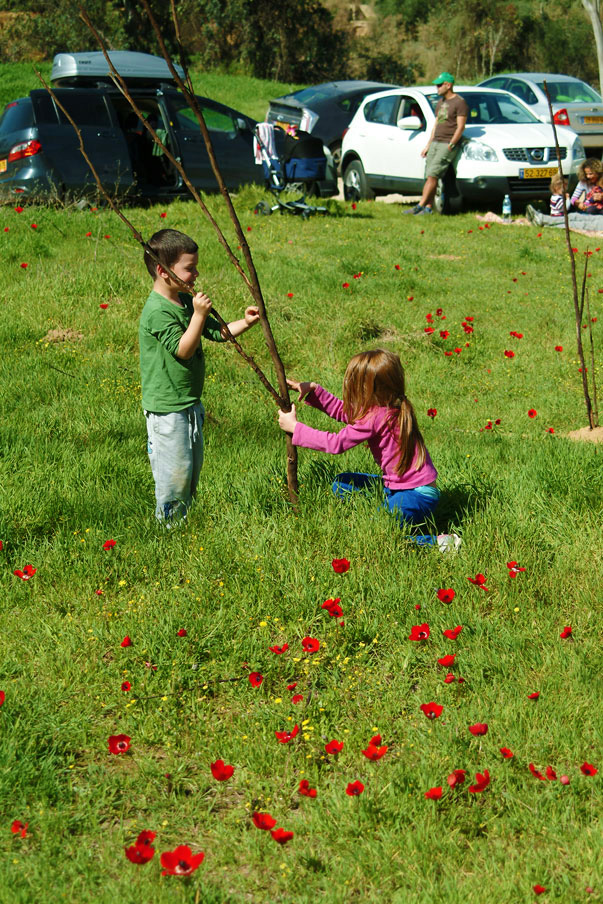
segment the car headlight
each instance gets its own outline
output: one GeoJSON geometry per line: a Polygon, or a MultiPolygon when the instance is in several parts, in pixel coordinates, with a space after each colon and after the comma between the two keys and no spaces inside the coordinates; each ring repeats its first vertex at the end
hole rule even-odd
{"type": "Polygon", "coordinates": [[[497,162],[498,158],[494,149],[487,145],[477,140],[470,140],[463,145],[462,155],[466,160],[478,161],[497,162]]]}
{"type": "Polygon", "coordinates": [[[574,159],[586,158],[585,150],[581,140],[578,136],[574,142],[572,146],[572,151],[574,159]]]}

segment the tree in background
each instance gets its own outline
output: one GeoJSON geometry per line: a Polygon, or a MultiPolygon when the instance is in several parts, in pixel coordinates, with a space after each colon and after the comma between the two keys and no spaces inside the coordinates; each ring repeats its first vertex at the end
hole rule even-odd
{"type": "Polygon", "coordinates": [[[582,4],[590,20],[592,27],[595,41],[599,74],[599,91],[603,96],[603,29],[601,21],[600,6],[600,0],[582,0],[582,4]]]}

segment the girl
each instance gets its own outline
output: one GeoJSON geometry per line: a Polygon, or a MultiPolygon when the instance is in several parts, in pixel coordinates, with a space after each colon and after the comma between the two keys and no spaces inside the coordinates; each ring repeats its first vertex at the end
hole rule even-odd
{"type": "Polygon", "coordinates": [[[550,184],[551,197],[550,200],[550,216],[559,217],[563,217],[565,207],[568,202],[567,187],[567,181],[558,171],[552,178],[550,184]]]}
{"type": "MultiPolygon", "coordinates": [[[[337,455],[365,441],[384,475],[344,472],[335,478],[332,491],[340,498],[349,498],[351,493],[378,487],[382,489],[385,505],[401,522],[420,523],[433,512],[441,496],[436,486],[437,473],[420,432],[412,405],[406,397],[404,372],[399,357],[388,351],[378,349],[357,354],[348,364],[343,383],[343,402],[315,383],[287,380],[290,388],[297,390],[301,400],[347,425],[338,433],[323,432],[307,426],[297,420],[295,406],[288,412],[279,412],[279,427],[292,434],[293,444],[337,455]]],[[[460,538],[454,535],[415,537],[420,545],[438,545],[442,550],[460,546],[460,538]]]]}
{"type": "Polygon", "coordinates": [[[577,211],[586,212],[588,207],[589,196],[598,185],[599,180],[603,174],[603,162],[595,158],[588,158],[582,163],[578,169],[578,182],[570,200],[571,209],[577,211]]]}

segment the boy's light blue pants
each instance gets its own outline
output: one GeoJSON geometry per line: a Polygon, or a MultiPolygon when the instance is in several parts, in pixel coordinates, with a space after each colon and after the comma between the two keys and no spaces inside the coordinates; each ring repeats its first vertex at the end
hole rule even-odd
{"type": "Polygon", "coordinates": [[[196,491],[203,460],[203,435],[202,430],[205,414],[204,405],[200,402],[180,412],[161,414],[145,411],[147,427],[148,444],[147,448],[155,485],[156,505],[156,516],[158,520],[168,522],[174,519],[185,517],[196,491]]]}

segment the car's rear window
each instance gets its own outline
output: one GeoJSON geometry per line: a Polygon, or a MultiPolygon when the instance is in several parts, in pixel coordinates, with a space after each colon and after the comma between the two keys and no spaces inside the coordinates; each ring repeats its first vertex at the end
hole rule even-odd
{"type": "Polygon", "coordinates": [[[23,101],[10,103],[7,105],[0,119],[0,133],[7,133],[20,131],[28,128],[33,125],[33,115],[31,103],[28,99],[23,101]]]}
{"type": "MultiPolygon", "coordinates": [[[[592,102],[601,103],[602,99],[590,86],[583,82],[564,82],[566,81],[552,82],[547,80],[547,86],[552,103],[588,103],[592,102]]],[[[544,86],[543,82],[537,82],[540,88],[544,91],[544,86]]]]}
{"type": "MultiPolygon", "coordinates": [[[[109,128],[112,124],[108,109],[103,96],[98,94],[70,93],[66,91],[57,91],[57,96],[60,102],[65,108],[78,126],[94,125],[93,126],[109,128]]],[[[63,112],[59,110],[60,123],[69,124],[63,112]]]]}
{"type": "MultiPolygon", "coordinates": [[[[463,97],[469,108],[469,114],[467,120],[467,125],[510,124],[523,124],[539,122],[538,118],[523,105],[510,95],[505,92],[496,93],[476,92],[459,92],[459,96],[463,97]]],[[[438,95],[434,93],[426,96],[434,112],[439,99],[438,95]]]]}

